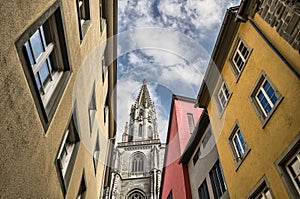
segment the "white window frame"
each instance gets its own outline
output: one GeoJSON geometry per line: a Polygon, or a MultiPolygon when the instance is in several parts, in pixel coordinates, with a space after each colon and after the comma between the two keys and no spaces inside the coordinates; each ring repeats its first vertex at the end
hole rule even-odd
{"type": "Polygon", "coordinates": [[[229,89],[225,81],[222,77],[220,77],[218,85],[214,95],[220,115],[221,117],[226,108],[232,94],[229,89]],[[225,104],[222,104],[222,99],[221,101],[220,95],[224,96],[225,104]],[[226,95],[226,90],[228,93],[228,95],[226,95]]]}
{"type": "Polygon", "coordinates": [[[69,184],[74,164],[75,158],[76,157],[80,140],[79,134],[77,130],[76,123],[75,110],[74,110],[62,140],[56,159],[57,167],[59,174],[61,178],[62,188],[64,195],[66,194],[69,184]],[[67,139],[72,139],[70,140],[67,139]]]}
{"type": "Polygon", "coordinates": [[[265,176],[263,176],[258,182],[253,189],[248,195],[247,199],[273,199],[274,197],[269,185],[265,176]]]}
{"type": "Polygon", "coordinates": [[[97,110],[96,105],[96,99],[95,86],[95,82],[92,90],[92,92],[91,97],[89,102],[88,109],[89,122],[90,130],[90,135],[92,135],[94,124],[95,119],[97,110]]]}
{"type": "Polygon", "coordinates": [[[231,63],[234,74],[238,80],[243,70],[244,69],[248,59],[249,59],[250,55],[252,51],[252,49],[250,49],[244,40],[239,36],[237,39],[236,46],[232,54],[230,59],[230,63],[231,63]],[[234,60],[236,56],[239,56],[239,59],[241,59],[243,64],[239,66],[234,60]],[[246,51],[244,55],[243,53],[240,49],[240,48],[242,44],[245,49],[246,47],[246,51]]]}
{"type": "Polygon", "coordinates": [[[96,141],[96,142],[93,154],[93,158],[95,173],[96,174],[98,164],[100,155],[100,149],[99,134],[99,129],[98,131],[96,141]]]}
{"type": "MultiPolygon", "coordinates": [[[[300,195],[300,188],[295,180],[295,178],[292,173],[289,167],[289,166],[294,159],[297,159],[295,160],[299,162],[300,165],[300,149],[298,149],[298,151],[291,157],[287,163],[286,162],[285,168],[293,184],[299,195],[300,195]]],[[[299,178],[300,176],[300,171],[297,177],[299,178]]]]}
{"type": "Polygon", "coordinates": [[[77,8],[78,20],[80,36],[80,40],[83,40],[85,34],[86,34],[88,27],[90,23],[89,24],[90,18],[90,9],[89,0],[76,0],[77,8]]]}
{"type": "Polygon", "coordinates": [[[190,134],[192,134],[195,128],[194,118],[192,113],[187,113],[188,127],[189,125],[190,134]]]}
{"type": "MultiPolygon", "coordinates": [[[[288,168],[288,166],[295,157],[299,158],[300,152],[299,150],[300,148],[300,132],[297,132],[295,138],[291,141],[289,145],[278,158],[275,162],[276,167],[283,182],[290,197],[291,198],[298,198],[300,197],[300,193],[299,191],[300,187],[297,186],[295,182],[291,176],[292,176],[288,168]]],[[[297,160],[300,161],[299,159],[297,160]]]]}
{"type": "Polygon", "coordinates": [[[41,120],[43,127],[46,133],[50,124],[64,90],[70,77],[71,70],[70,69],[67,51],[64,41],[65,39],[60,6],[60,2],[55,2],[41,17],[28,28],[16,42],[16,46],[25,75],[41,120]],[[38,52],[34,50],[34,43],[40,47],[38,52]],[[41,75],[41,73],[46,78],[43,82],[41,75]],[[45,74],[39,71],[44,68],[45,74]],[[34,53],[39,53],[38,55],[34,53]]]}
{"type": "Polygon", "coordinates": [[[270,79],[266,74],[264,71],[262,71],[250,94],[249,98],[252,105],[261,122],[263,126],[264,127],[269,120],[276,109],[280,103],[283,99],[283,97],[281,94],[274,85],[270,79]],[[263,86],[266,81],[270,84],[270,86],[274,91],[274,95],[275,95],[277,99],[275,103],[272,102],[266,92],[263,88],[263,86]],[[267,113],[258,98],[258,96],[260,92],[262,92],[268,103],[271,107],[271,110],[267,113]]]}
{"type": "Polygon", "coordinates": [[[263,87],[266,82],[267,82],[271,85],[270,86],[274,91],[274,95],[276,94],[275,91],[276,92],[270,83],[267,79],[264,79],[255,96],[255,98],[257,102],[260,107],[262,112],[264,113],[265,117],[267,117],[269,113],[267,113],[265,109],[261,103],[261,102],[258,97],[259,93],[261,92],[264,96],[264,97],[267,101],[271,108],[272,109],[276,103],[278,99],[278,97],[275,103],[272,102],[269,96],[263,87]]]}
{"type": "Polygon", "coordinates": [[[247,142],[238,122],[237,120],[234,125],[228,138],[229,144],[232,150],[233,155],[236,165],[236,171],[240,166],[241,164],[244,160],[250,151],[250,149],[247,144],[247,142]],[[238,143],[242,151],[242,153],[241,155],[236,144],[234,140],[234,138],[238,138],[238,143]],[[241,140],[239,136],[238,135],[239,131],[244,141],[245,150],[244,148],[241,140]]]}
{"type": "Polygon", "coordinates": [[[64,179],[66,174],[66,173],[68,166],[69,165],[72,154],[75,147],[75,143],[68,143],[67,140],[68,137],[70,132],[68,128],[64,136],[61,147],[58,154],[58,158],[60,165],[63,177],[64,179]],[[63,159],[65,160],[62,160],[63,159]]]}

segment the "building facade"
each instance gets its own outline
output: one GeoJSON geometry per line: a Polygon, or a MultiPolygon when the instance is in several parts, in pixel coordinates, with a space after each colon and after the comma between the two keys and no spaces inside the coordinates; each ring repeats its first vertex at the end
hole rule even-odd
{"type": "Polygon", "coordinates": [[[122,142],[119,142],[114,152],[114,161],[111,180],[110,191],[106,198],[144,199],[148,198],[151,199],[158,199],[160,195],[161,177],[162,172],[165,148],[165,145],[161,143],[157,129],[157,120],[155,107],[152,101],[145,80],[135,102],[131,108],[129,123],[126,124],[124,132],[122,136],[122,142]]]}
{"type": "Polygon", "coordinates": [[[300,167],[299,151],[300,145],[299,123],[300,87],[299,80],[300,65],[299,46],[300,24],[299,1],[272,0],[266,1],[247,0],[242,2],[239,7],[230,8],[227,12],[213,52],[212,57],[198,95],[197,103],[199,107],[207,108],[212,128],[214,134],[228,189],[231,198],[300,198],[300,185],[299,181],[300,167]]]}
{"type": "Polygon", "coordinates": [[[188,169],[191,191],[191,198],[210,199],[220,198],[227,199],[229,198],[229,195],[223,173],[215,141],[210,124],[209,119],[207,112],[203,111],[197,124],[184,151],[183,155],[181,156],[180,163],[186,165],[188,169]]]}
{"type": "Polygon", "coordinates": [[[191,198],[191,192],[190,187],[189,176],[187,166],[179,163],[180,158],[183,153],[187,143],[194,129],[195,125],[199,118],[203,110],[199,108],[194,108],[195,100],[190,98],[174,95],[173,94],[172,99],[169,120],[169,124],[166,144],[167,146],[164,163],[161,191],[161,199],[178,198],[182,199],[187,198],[191,198]]]}
{"type": "Polygon", "coordinates": [[[0,107],[1,113],[0,130],[1,134],[0,147],[1,153],[0,192],[1,198],[100,198],[103,186],[108,183],[108,179],[105,175],[109,151],[108,142],[115,134],[115,125],[113,117],[115,110],[115,99],[113,92],[116,80],[116,63],[113,59],[116,54],[116,41],[107,42],[117,31],[117,6],[116,1],[83,0],[65,1],[60,0],[8,1],[4,0],[1,4],[1,38],[3,39],[0,58],[1,68],[0,72],[1,98],[0,107]]]}

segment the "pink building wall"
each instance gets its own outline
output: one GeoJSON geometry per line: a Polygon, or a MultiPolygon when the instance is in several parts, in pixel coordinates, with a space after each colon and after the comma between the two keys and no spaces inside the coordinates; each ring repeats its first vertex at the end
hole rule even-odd
{"type": "Polygon", "coordinates": [[[173,95],[171,108],[170,113],[169,126],[168,130],[167,143],[167,148],[165,158],[165,166],[163,170],[162,186],[161,199],[166,199],[171,191],[174,199],[187,199],[191,198],[190,184],[189,179],[188,171],[186,165],[178,164],[179,158],[180,158],[191,135],[188,123],[187,113],[192,113],[194,120],[195,126],[203,110],[199,108],[194,108],[194,99],[183,97],[173,95]]]}

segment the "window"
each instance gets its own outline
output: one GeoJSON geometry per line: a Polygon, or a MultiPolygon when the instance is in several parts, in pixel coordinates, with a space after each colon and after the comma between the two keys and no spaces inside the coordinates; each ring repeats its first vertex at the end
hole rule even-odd
{"type": "Polygon", "coordinates": [[[276,166],[282,178],[285,185],[290,196],[290,198],[300,198],[300,135],[298,131],[298,134],[283,153],[282,153],[278,159],[275,163],[276,166]]]}
{"type": "Polygon", "coordinates": [[[143,128],[142,124],[139,124],[139,137],[142,137],[143,135],[143,128]]]}
{"type": "Polygon", "coordinates": [[[152,138],[153,137],[152,134],[153,134],[152,127],[150,126],[148,126],[148,138],[152,138]]]}
{"type": "Polygon", "coordinates": [[[172,191],[172,189],[167,197],[167,199],[173,199],[172,191]]]}
{"type": "Polygon", "coordinates": [[[215,97],[216,97],[217,104],[219,109],[219,112],[222,114],[225,109],[226,106],[228,102],[231,95],[231,93],[230,93],[224,80],[222,78],[221,80],[218,87],[217,92],[215,97]]]}
{"type": "Polygon", "coordinates": [[[248,198],[249,199],[271,199],[273,198],[271,192],[267,183],[266,184],[266,180],[264,176],[258,183],[254,189],[254,192],[253,190],[248,198]]]}
{"type": "Polygon", "coordinates": [[[145,198],[141,193],[137,192],[133,192],[133,193],[129,195],[128,199],[145,199],[145,198]]]}
{"type": "Polygon", "coordinates": [[[90,134],[92,134],[93,128],[96,112],[96,106],[95,91],[95,83],[94,85],[91,98],[90,99],[88,110],[89,118],[90,130],[90,134]]]}
{"type": "Polygon", "coordinates": [[[291,158],[287,163],[285,166],[285,168],[288,173],[291,180],[299,195],[300,197],[300,148],[295,155],[291,157],[291,158]]]}
{"type": "Polygon", "coordinates": [[[209,126],[206,131],[208,132],[206,133],[204,139],[202,141],[203,148],[205,148],[212,135],[211,129],[209,126]]]}
{"type": "Polygon", "coordinates": [[[109,118],[108,119],[109,115],[109,109],[108,96],[106,96],[106,98],[104,106],[104,113],[103,111],[104,115],[103,118],[104,116],[104,124],[107,123],[107,122],[109,118]]]}
{"type": "Polygon", "coordinates": [[[132,158],[131,163],[132,161],[131,170],[134,173],[140,173],[144,172],[144,155],[140,153],[135,154],[132,158]]]}
{"type": "Polygon", "coordinates": [[[227,190],[227,186],[226,186],[222,170],[221,165],[219,161],[219,159],[212,168],[209,173],[210,178],[214,195],[214,196],[216,199],[221,197],[226,190],[227,190]]]}
{"type": "Polygon", "coordinates": [[[64,36],[62,21],[60,13],[59,3],[54,3],[49,10],[44,13],[32,26],[27,29],[16,43],[16,47],[18,51],[21,62],[34,100],[45,131],[47,130],[58,104],[70,76],[70,70],[67,55],[64,36]]]}
{"type": "Polygon", "coordinates": [[[105,12],[105,2],[104,0],[100,0],[100,10],[99,8],[100,12],[100,32],[102,33],[104,30],[106,22],[104,18],[105,12]]]}
{"type": "Polygon", "coordinates": [[[264,72],[263,72],[255,86],[251,93],[250,97],[254,107],[263,125],[265,124],[273,113],[275,109],[280,102],[283,98],[281,94],[276,89],[264,72]]]}
{"type": "Polygon", "coordinates": [[[99,158],[100,154],[100,150],[99,137],[99,132],[98,130],[97,136],[95,148],[93,154],[93,159],[95,171],[96,174],[99,158]]]}
{"type": "Polygon", "coordinates": [[[248,58],[250,53],[250,49],[249,49],[244,41],[240,38],[239,38],[237,42],[237,45],[235,50],[233,54],[231,59],[231,63],[234,73],[236,77],[239,77],[243,69],[248,58]]]}
{"type": "Polygon", "coordinates": [[[229,137],[229,142],[230,144],[234,155],[235,161],[237,163],[238,167],[239,165],[244,157],[245,158],[249,150],[248,149],[244,138],[241,130],[238,124],[238,122],[236,122],[231,133],[229,137]]]}
{"type": "Polygon", "coordinates": [[[86,184],[84,176],[84,175],[83,173],[82,177],[79,189],[77,196],[77,199],[83,199],[85,198],[87,189],[86,188],[86,184]]]}
{"type": "Polygon", "coordinates": [[[206,179],[205,179],[198,189],[199,199],[210,199],[207,185],[206,179]]]}
{"type": "Polygon", "coordinates": [[[79,26],[80,38],[82,40],[87,31],[89,25],[90,15],[89,4],[89,0],[76,0],[77,5],[78,19],[79,26]]]}
{"type": "Polygon", "coordinates": [[[196,152],[193,158],[193,164],[195,165],[201,155],[201,152],[200,147],[199,147],[196,152]]]}
{"type": "Polygon", "coordinates": [[[102,72],[102,82],[104,83],[107,71],[108,71],[107,68],[108,70],[107,66],[106,59],[107,54],[106,56],[107,51],[105,47],[105,49],[103,55],[102,59],[101,57],[102,72]]]}
{"type": "Polygon", "coordinates": [[[193,131],[195,127],[194,121],[193,114],[189,113],[187,113],[188,122],[190,133],[193,133],[193,131]]]}
{"type": "Polygon", "coordinates": [[[65,194],[68,187],[71,176],[72,171],[75,161],[76,156],[79,146],[79,141],[80,141],[78,133],[76,128],[75,125],[74,117],[72,116],[63,138],[57,157],[57,160],[56,160],[60,177],[62,182],[63,191],[65,194]]]}

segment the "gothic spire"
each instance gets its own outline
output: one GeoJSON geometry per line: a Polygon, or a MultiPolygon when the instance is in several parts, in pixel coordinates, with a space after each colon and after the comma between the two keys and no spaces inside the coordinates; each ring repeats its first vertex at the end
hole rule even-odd
{"type": "Polygon", "coordinates": [[[144,78],[143,84],[137,98],[135,103],[136,107],[141,107],[141,106],[145,108],[152,104],[151,98],[147,87],[146,81],[144,78]]]}

